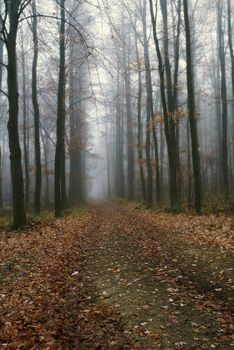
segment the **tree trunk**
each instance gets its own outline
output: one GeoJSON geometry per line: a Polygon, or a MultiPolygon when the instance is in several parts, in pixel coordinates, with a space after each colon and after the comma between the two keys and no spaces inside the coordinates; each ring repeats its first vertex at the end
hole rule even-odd
{"type": "Polygon", "coordinates": [[[58,93],[57,116],[57,137],[55,157],[55,216],[60,218],[63,214],[63,211],[65,207],[65,202],[66,198],[65,193],[66,193],[65,188],[65,0],[60,0],[61,13],[60,36],[60,57],[59,74],[58,93]]]}
{"type": "Polygon", "coordinates": [[[120,67],[118,67],[117,76],[117,91],[115,119],[116,134],[115,145],[115,151],[116,155],[115,160],[115,190],[117,197],[122,198],[126,197],[125,196],[124,173],[124,164],[123,145],[122,124],[122,119],[123,115],[121,105],[121,99],[120,78],[120,70],[119,72],[120,67]]]}
{"type": "Polygon", "coordinates": [[[43,145],[44,157],[45,162],[44,166],[45,172],[45,204],[46,208],[49,208],[50,206],[50,188],[49,169],[49,156],[48,139],[47,135],[44,135],[41,129],[41,137],[43,145]]]}
{"type": "Polygon", "coordinates": [[[74,49],[73,44],[71,44],[72,46],[70,52],[70,59],[72,67],[70,68],[69,87],[69,104],[70,126],[70,143],[69,147],[70,165],[69,191],[69,204],[73,207],[76,203],[75,188],[77,176],[76,173],[76,136],[75,113],[75,92],[76,94],[75,85],[75,67],[73,67],[73,59],[74,49]]]}
{"type": "Polygon", "coordinates": [[[150,133],[151,126],[152,128],[153,137],[154,143],[155,162],[156,184],[156,201],[159,208],[161,205],[160,181],[160,173],[159,160],[158,143],[156,129],[154,113],[153,101],[152,82],[151,73],[151,69],[149,55],[149,49],[147,37],[146,18],[146,0],[144,0],[143,11],[143,26],[144,48],[144,56],[145,68],[146,82],[147,104],[147,119],[147,127],[150,133]]]}
{"type": "MultiPolygon", "coordinates": [[[[135,177],[134,164],[134,160],[133,129],[132,117],[131,104],[131,78],[129,65],[130,61],[129,56],[127,57],[126,48],[124,44],[123,51],[123,57],[124,71],[125,91],[126,113],[127,135],[127,163],[128,175],[127,173],[128,179],[128,187],[127,196],[129,200],[135,199],[134,198],[134,185],[135,177]]],[[[130,32],[129,34],[129,43],[130,41],[130,32]]]]}
{"type": "MultiPolygon", "coordinates": [[[[219,54],[218,49],[217,52],[217,58],[215,76],[215,95],[216,123],[216,128],[217,146],[216,144],[217,150],[216,164],[217,172],[217,189],[221,191],[222,185],[222,127],[221,123],[222,119],[221,98],[220,95],[221,91],[220,82],[221,82],[220,75],[219,54]]],[[[217,40],[218,38],[218,25],[217,27],[217,40]]]]}
{"type": "Polygon", "coordinates": [[[106,172],[107,178],[107,198],[110,199],[111,197],[111,184],[110,163],[110,152],[109,148],[108,131],[108,125],[106,121],[105,138],[106,154],[107,170],[107,174],[106,172]]]}
{"type": "Polygon", "coordinates": [[[187,205],[189,210],[190,210],[192,201],[192,177],[191,160],[191,147],[190,134],[190,130],[189,119],[188,119],[186,124],[187,140],[187,166],[188,178],[187,195],[187,205]]]}
{"type": "Polygon", "coordinates": [[[221,72],[221,88],[222,110],[222,166],[223,186],[223,190],[227,195],[229,187],[228,170],[228,156],[227,133],[227,98],[226,75],[226,71],[225,54],[224,39],[224,35],[222,25],[222,11],[221,4],[220,0],[217,0],[217,18],[218,24],[219,52],[219,56],[221,72]]]}
{"type": "Polygon", "coordinates": [[[163,125],[160,121],[160,179],[161,197],[162,202],[164,198],[164,154],[165,142],[163,129],[163,125]]]}
{"type": "Polygon", "coordinates": [[[174,80],[172,84],[171,64],[169,59],[168,34],[168,23],[167,2],[160,0],[163,22],[163,26],[164,62],[163,59],[159,44],[159,41],[156,30],[156,25],[157,25],[153,7],[153,1],[149,0],[150,6],[151,21],[153,28],[153,34],[158,62],[160,82],[160,89],[164,121],[164,126],[167,145],[169,165],[170,189],[171,209],[177,211],[180,209],[179,193],[178,187],[179,179],[178,181],[179,167],[178,161],[179,159],[179,154],[178,145],[176,137],[176,129],[175,114],[177,106],[177,85],[178,77],[179,55],[179,44],[181,20],[181,15],[180,2],[179,0],[178,13],[178,20],[176,38],[174,38],[175,42],[174,52],[175,56],[174,63],[174,80]],[[166,75],[164,78],[164,66],[166,75]]]}
{"type": "MultiPolygon", "coordinates": [[[[150,206],[152,205],[152,174],[151,163],[151,159],[147,160],[150,162],[150,167],[149,171],[151,171],[151,183],[148,184],[148,196],[146,196],[146,187],[144,173],[143,155],[142,148],[142,139],[143,135],[142,128],[141,112],[142,108],[141,109],[142,99],[142,84],[141,71],[141,67],[139,55],[137,39],[137,35],[135,33],[135,38],[136,54],[137,58],[138,80],[138,87],[137,108],[137,135],[138,145],[137,143],[138,151],[138,158],[140,174],[141,185],[142,195],[143,200],[146,201],[148,197],[148,199],[150,199],[147,204],[150,206]]],[[[150,142],[149,145],[147,146],[150,146],[150,142]]]]}
{"type": "Polygon", "coordinates": [[[38,100],[37,91],[37,74],[38,52],[38,38],[37,33],[36,0],[32,0],[32,12],[33,16],[32,25],[33,40],[34,46],[34,53],[32,69],[32,99],[34,111],[34,131],[35,153],[35,167],[36,173],[35,186],[35,190],[34,209],[35,213],[40,214],[41,208],[41,159],[40,136],[40,116],[38,100]]]}
{"type": "Polygon", "coordinates": [[[195,201],[195,209],[197,214],[201,214],[201,206],[202,202],[201,185],[200,162],[199,146],[198,141],[197,122],[195,112],[195,99],[194,84],[193,69],[191,40],[190,27],[188,8],[187,0],[183,0],[184,10],[184,17],[186,40],[186,50],[187,72],[187,84],[188,102],[188,106],[190,126],[191,138],[192,155],[193,169],[194,179],[195,201]]]}
{"type": "Polygon", "coordinates": [[[13,224],[14,228],[18,228],[26,224],[26,216],[24,198],[24,189],[21,159],[21,151],[19,139],[18,125],[19,101],[17,78],[17,67],[16,46],[16,42],[18,27],[18,21],[19,17],[18,12],[19,6],[19,2],[12,1],[8,4],[9,8],[9,18],[10,26],[6,44],[8,58],[7,75],[9,110],[8,130],[9,138],[10,159],[11,167],[12,186],[13,196],[13,224]]]}
{"type": "MultiPolygon", "coordinates": [[[[3,207],[3,202],[2,185],[2,150],[0,146],[0,211],[2,211],[3,207]]],[[[0,62],[3,63],[3,46],[4,44],[2,40],[3,38],[1,33],[0,35],[0,62]]],[[[0,90],[2,90],[2,71],[3,67],[1,63],[0,68],[0,90]]],[[[0,0],[0,12],[2,8],[2,3],[0,0]]],[[[1,91],[0,93],[1,95],[1,91]]]]}
{"type": "Polygon", "coordinates": [[[232,89],[232,94],[234,98],[234,56],[233,41],[233,37],[232,20],[231,5],[231,1],[229,0],[227,0],[228,6],[228,40],[230,53],[231,61],[231,71],[232,89]]]}
{"type": "Polygon", "coordinates": [[[21,37],[22,43],[22,73],[23,103],[23,143],[24,163],[25,184],[25,203],[27,208],[29,204],[29,188],[30,184],[29,173],[29,160],[28,139],[28,120],[27,101],[27,97],[26,88],[27,90],[26,81],[26,69],[25,54],[23,42],[24,38],[22,33],[22,39],[21,37]]]}
{"type": "MultiPolygon", "coordinates": [[[[227,0],[228,8],[228,38],[229,48],[231,60],[231,70],[232,90],[232,131],[231,135],[232,139],[232,142],[234,142],[234,58],[233,39],[233,34],[232,21],[231,2],[230,0],[227,0]]],[[[233,154],[232,158],[233,166],[234,168],[234,144],[232,144],[233,154]]]]}

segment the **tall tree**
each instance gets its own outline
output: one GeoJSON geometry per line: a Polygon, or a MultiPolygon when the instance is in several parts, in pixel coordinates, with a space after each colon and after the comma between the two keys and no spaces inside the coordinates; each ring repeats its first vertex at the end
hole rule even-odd
{"type": "MultiPolygon", "coordinates": [[[[231,136],[234,143],[234,57],[233,38],[233,33],[232,20],[232,16],[231,1],[229,0],[227,0],[228,10],[228,39],[229,47],[231,62],[231,71],[232,91],[232,132],[231,136]]],[[[234,144],[233,146],[233,166],[234,164],[234,144]]]]}
{"type": "Polygon", "coordinates": [[[9,144],[10,154],[11,172],[12,182],[13,204],[13,226],[16,228],[20,227],[26,224],[26,215],[24,199],[24,187],[21,160],[22,157],[19,139],[18,123],[19,109],[19,98],[17,78],[17,56],[16,51],[19,20],[21,14],[29,2],[29,1],[23,2],[12,0],[5,1],[5,16],[2,20],[3,26],[3,39],[6,45],[8,62],[7,67],[7,80],[8,90],[9,112],[8,126],[9,144]],[[6,28],[7,18],[9,23],[9,28],[6,28]]]}
{"type": "MultiPolygon", "coordinates": [[[[0,97],[1,95],[2,87],[3,69],[3,50],[4,44],[2,34],[2,22],[0,17],[0,20],[0,58],[0,97]]],[[[3,201],[2,184],[2,149],[0,145],[0,212],[3,208],[3,201]]],[[[2,0],[0,0],[0,12],[1,14],[2,6],[2,0]]]]}
{"type": "MultiPolygon", "coordinates": [[[[115,188],[117,197],[122,198],[126,197],[125,196],[125,190],[124,171],[124,167],[123,136],[123,132],[122,128],[123,122],[123,113],[121,93],[120,74],[120,63],[119,65],[118,63],[117,76],[117,91],[115,114],[116,114],[115,119],[116,135],[115,150],[116,154],[115,161],[115,188]]],[[[119,63],[120,58],[117,58],[118,62],[119,63]]]]}
{"type": "Polygon", "coordinates": [[[234,57],[233,40],[233,36],[232,19],[231,2],[231,0],[227,0],[228,10],[228,40],[230,53],[231,61],[231,71],[232,89],[232,94],[234,97],[234,57]]]}
{"type": "Polygon", "coordinates": [[[227,116],[228,112],[227,107],[227,97],[226,74],[225,50],[224,38],[224,34],[222,22],[222,18],[223,16],[222,11],[221,0],[217,0],[217,12],[218,34],[218,39],[219,55],[221,74],[221,97],[222,103],[221,101],[222,107],[222,169],[223,181],[222,185],[226,194],[228,191],[229,186],[228,171],[228,156],[227,133],[227,116]]]}
{"type": "Polygon", "coordinates": [[[28,207],[29,201],[29,188],[30,184],[29,173],[29,157],[28,136],[28,115],[27,96],[27,92],[26,71],[26,54],[24,44],[24,34],[22,29],[21,35],[21,39],[22,59],[22,88],[23,110],[23,143],[24,165],[25,187],[25,201],[26,207],[28,207]]]}
{"type": "Polygon", "coordinates": [[[65,173],[65,0],[59,0],[61,16],[60,31],[60,54],[59,73],[58,92],[57,115],[57,138],[56,142],[55,163],[55,213],[56,217],[61,217],[63,214],[63,210],[65,206],[66,198],[65,173]]]}
{"type": "MultiPolygon", "coordinates": [[[[148,195],[146,195],[146,186],[144,172],[143,146],[143,142],[142,119],[142,79],[140,57],[139,58],[138,40],[136,32],[135,34],[135,39],[136,55],[137,63],[138,79],[138,83],[137,106],[137,125],[138,125],[137,129],[138,129],[137,135],[138,145],[137,143],[138,149],[138,158],[140,174],[141,184],[142,196],[144,201],[147,201],[148,206],[152,206],[152,177],[151,160],[149,156],[149,164],[147,162],[147,166],[151,167],[148,169],[150,173],[150,177],[148,180],[148,189],[147,191],[148,195]]],[[[150,152],[150,143],[148,140],[148,144],[145,146],[149,148],[148,152],[150,152]]],[[[150,129],[148,125],[147,129],[147,133],[150,133],[150,129]]]]}
{"type": "Polygon", "coordinates": [[[38,45],[37,22],[36,0],[32,0],[32,30],[33,36],[34,50],[32,70],[32,99],[34,111],[34,131],[35,153],[35,167],[36,171],[35,188],[35,194],[34,207],[35,213],[39,214],[41,210],[41,156],[40,133],[40,115],[38,99],[37,86],[37,76],[38,54],[38,45]]]}
{"type": "MultiPolygon", "coordinates": [[[[152,128],[153,139],[154,143],[155,163],[156,185],[156,201],[158,206],[161,207],[161,202],[160,179],[160,173],[159,160],[158,143],[156,129],[156,125],[154,113],[153,95],[152,86],[151,68],[149,54],[149,45],[147,36],[146,15],[146,0],[144,0],[143,5],[142,11],[143,33],[144,58],[145,70],[146,89],[147,99],[147,132],[150,133],[152,128]]],[[[150,147],[150,139],[147,144],[147,147],[150,147]]]]}
{"type": "Polygon", "coordinates": [[[195,203],[195,207],[197,214],[201,214],[202,196],[201,184],[200,161],[200,157],[199,148],[197,127],[195,99],[194,83],[192,53],[191,35],[190,28],[189,12],[188,8],[188,4],[187,0],[183,0],[184,14],[184,18],[186,41],[186,53],[187,75],[187,85],[188,103],[188,107],[190,126],[191,140],[193,169],[194,179],[195,203]]]}
{"type": "Polygon", "coordinates": [[[69,147],[70,163],[70,167],[69,190],[69,199],[70,205],[76,205],[76,190],[75,192],[76,181],[80,179],[77,178],[77,159],[76,155],[77,151],[76,142],[76,129],[75,125],[76,113],[77,111],[75,97],[76,99],[75,80],[75,72],[76,74],[74,63],[73,63],[75,51],[74,44],[74,40],[72,35],[70,35],[70,46],[71,44],[70,53],[70,63],[69,86],[69,110],[70,122],[69,120],[70,126],[70,143],[69,147]]]}
{"type": "Polygon", "coordinates": [[[43,146],[44,156],[45,165],[44,163],[45,182],[45,203],[48,208],[49,208],[50,204],[50,192],[51,192],[50,188],[50,184],[49,173],[50,173],[49,168],[49,156],[50,152],[49,145],[49,139],[47,135],[43,133],[42,128],[41,131],[41,137],[43,146]]]}
{"type": "MultiPolygon", "coordinates": [[[[130,60],[130,49],[127,53],[127,41],[124,41],[123,50],[123,59],[124,69],[125,93],[126,111],[127,133],[127,155],[128,163],[127,161],[128,171],[128,188],[127,195],[129,200],[134,199],[135,176],[134,163],[135,159],[134,152],[134,147],[133,142],[134,144],[133,127],[132,109],[131,92],[131,83],[130,60]]],[[[131,38],[129,30],[127,37],[128,41],[128,47],[130,47],[131,38]]]]}
{"type": "Polygon", "coordinates": [[[84,200],[85,188],[85,143],[86,133],[85,122],[84,101],[86,98],[84,88],[85,67],[84,62],[85,53],[82,41],[77,38],[77,34],[70,27],[69,33],[70,55],[70,59],[69,68],[70,72],[69,77],[69,103],[70,125],[70,145],[69,149],[70,159],[70,170],[69,193],[69,200],[71,205],[77,205],[84,200]]]}
{"type": "Polygon", "coordinates": [[[158,61],[158,65],[160,81],[160,88],[162,105],[164,120],[164,126],[167,145],[169,165],[170,187],[171,208],[176,211],[180,209],[179,192],[179,179],[178,181],[179,173],[179,145],[177,141],[177,128],[178,126],[176,118],[177,100],[178,73],[179,63],[179,48],[180,40],[181,18],[181,1],[178,0],[177,19],[177,28],[176,33],[174,36],[174,75],[172,79],[171,63],[169,56],[168,12],[168,6],[167,1],[160,0],[163,23],[163,43],[164,49],[162,54],[156,27],[157,25],[157,13],[155,13],[152,0],[149,0],[150,8],[151,20],[153,28],[153,35],[158,61]]]}

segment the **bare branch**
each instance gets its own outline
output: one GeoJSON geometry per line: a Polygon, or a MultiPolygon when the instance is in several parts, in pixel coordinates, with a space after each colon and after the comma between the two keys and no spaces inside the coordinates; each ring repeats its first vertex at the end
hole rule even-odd
{"type": "Polygon", "coordinates": [[[7,97],[8,99],[9,97],[9,95],[7,93],[0,89],[0,93],[1,93],[7,97]]]}
{"type": "Polygon", "coordinates": [[[31,0],[24,0],[21,6],[19,11],[18,16],[20,16],[27,6],[30,4],[31,0]]]}
{"type": "Polygon", "coordinates": [[[89,49],[88,45],[86,43],[85,39],[82,34],[77,28],[77,27],[65,19],[65,20],[57,16],[47,15],[42,14],[38,14],[36,15],[32,15],[24,17],[21,19],[20,19],[18,23],[22,22],[22,21],[30,19],[36,17],[44,18],[48,18],[61,21],[63,20],[64,22],[70,26],[78,33],[82,40],[82,44],[83,42],[88,50],[89,49]]]}
{"type": "Polygon", "coordinates": [[[0,65],[6,68],[7,69],[8,69],[8,65],[4,64],[5,63],[0,62],[0,65]]]}

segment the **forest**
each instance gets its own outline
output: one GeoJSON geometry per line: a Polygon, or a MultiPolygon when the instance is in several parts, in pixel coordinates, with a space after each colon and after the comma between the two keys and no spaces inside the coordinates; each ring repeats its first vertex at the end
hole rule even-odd
{"type": "Polygon", "coordinates": [[[231,0],[0,0],[0,300],[0,349],[14,350],[59,349],[108,350],[141,349],[190,350],[211,349],[230,350],[234,345],[234,317],[233,300],[234,284],[234,4],[231,0]]]}

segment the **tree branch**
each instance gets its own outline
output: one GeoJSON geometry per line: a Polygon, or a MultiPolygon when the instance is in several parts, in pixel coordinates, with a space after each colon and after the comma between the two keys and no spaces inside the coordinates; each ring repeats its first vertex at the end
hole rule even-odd
{"type": "Polygon", "coordinates": [[[9,97],[9,95],[7,93],[0,89],[0,93],[1,93],[7,97],[8,99],[9,97]]]}
{"type": "Polygon", "coordinates": [[[24,0],[21,6],[19,11],[18,16],[20,16],[27,6],[30,4],[31,0],[24,0]]]}
{"type": "Polygon", "coordinates": [[[4,64],[5,63],[0,62],[0,65],[6,68],[7,69],[8,69],[8,65],[4,64]]]}
{"type": "Polygon", "coordinates": [[[73,28],[79,35],[81,38],[83,43],[85,43],[87,49],[89,48],[82,34],[77,28],[77,27],[65,19],[65,20],[57,16],[48,15],[40,14],[36,14],[38,15],[33,15],[27,16],[19,20],[18,23],[22,22],[22,21],[30,19],[36,17],[44,18],[48,18],[57,20],[62,21],[62,20],[67,24],[73,28]]]}

